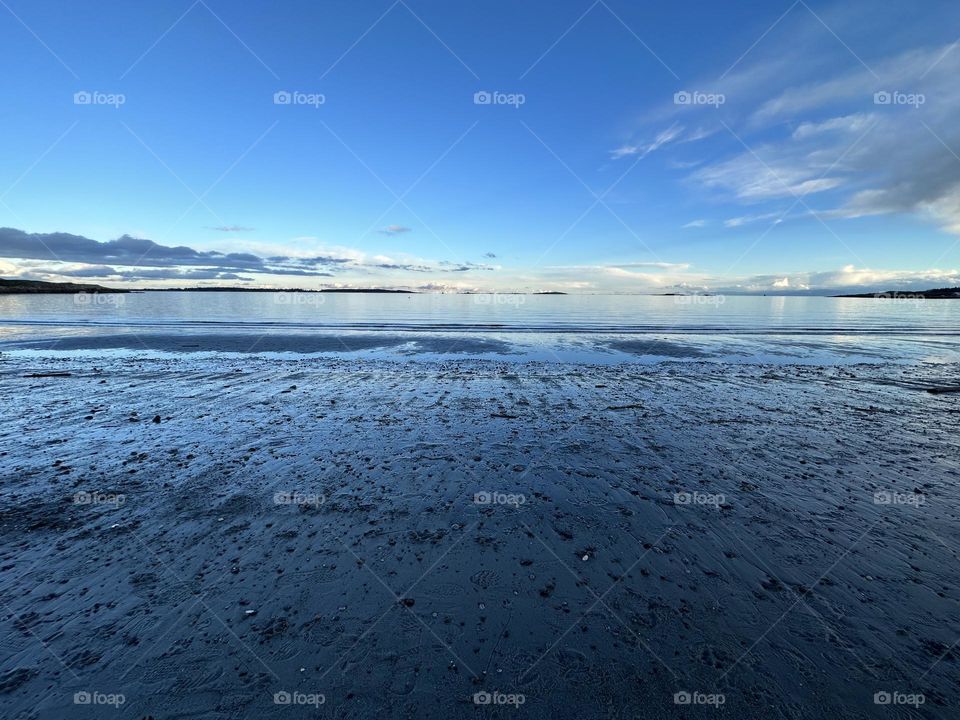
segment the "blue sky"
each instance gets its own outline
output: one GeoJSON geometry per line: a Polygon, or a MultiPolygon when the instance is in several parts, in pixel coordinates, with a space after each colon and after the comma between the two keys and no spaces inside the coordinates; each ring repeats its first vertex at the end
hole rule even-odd
{"type": "Polygon", "coordinates": [[[687,289],[790,293],[960,285],[960,84],[960,5],[948,2],[845,2],[629,2],[625,0],[455,3],[424,0],[97,3],[3,0],[0,10],[4,105],[0,115],[0,275],[145,286],[242,283],[282,287],[372,286],[454,290],[562,290],[572,292],[664,292],[687,289]]]}

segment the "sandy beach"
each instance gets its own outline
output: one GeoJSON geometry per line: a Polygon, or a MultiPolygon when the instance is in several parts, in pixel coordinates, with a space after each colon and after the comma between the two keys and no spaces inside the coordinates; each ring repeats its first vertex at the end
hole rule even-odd
{"type": "Polygon", "coordinates": [[[958,365],[778,366],[674,363],[616,366],[476,362],[412,363],[331,360],[201,359],[110,360],[5,358],[0,364],[0,505],[3,716],[13,718],[506,717],[695,718],[947,717],[958,698],[960,434],[960,395],[924,392],[957,378],[958,365]]]}

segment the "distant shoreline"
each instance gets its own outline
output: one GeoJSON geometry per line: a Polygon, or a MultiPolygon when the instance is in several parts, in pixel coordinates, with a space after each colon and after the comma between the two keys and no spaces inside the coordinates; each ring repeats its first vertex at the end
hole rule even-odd
{"type": "MultiPolygon", "coordinates": [[[[113,293],[184,292],[269,293],[310,293],[361,294],[391,294],[396,295],[427,294],[414,290],[375,288],[324,288],[320,289],[245,287],[228,286],[222,287],[130,288],[112,288],[94,284],[11,279],[0,278],[0,294],[38,294],[113,293]]],[[[906,300],[929,299],[960,299],[960,287],[912,291],[899,290],[831,295],[810,295],[788,294],[783,295],[759,294],[736,294],[737,297],[815,297],[906,300]]],[[[466,291],[454,293],[437,293],[453,295],[506,295],[565,296],[569,294],[561,291],[513,292],[490,292],[466,291]]],[[[692,293],[669,292],[665,293],[610,293],[614,295],[627,295],[669,297],[719,297],[731,295],[729,293],[715,292],[692,293]]]]}
{"type": "MultiPolygon", "coordinates": [[[[57,283],[42,281],[0,279],[0,294],[71,294],[83,292],[94,293],[196,292],[272,293],[327,293],[350,294],[423,294],[417,291],[412,290],[377,288],[324,288],[320,289],[241,287],[232,286],[220,287],[138,288],[119,289],[93,284],[69,283],[57,283]]],[[[501,293],[481,293],[475,292],[449,293],[463,295],[492,294],[513,295],[568,295],[560,290],[526,293],[519,292],[501,293]]]]}
{"type": "Polygon", "coordinates": [[[0,294],[65,294],[88,293],[131,293],[130,289],[113,289],[94,284],[64,283],[54,283],[42,281],[10,280],[0,278],[0,294]]]}
{"type": "Polygon", "coordinates": [[[836,295],[831,297],[845,298],[883,299],[902,300],[927,299],[960,299],[960,287],[952,288],[941,288],[922,291],[891,291],[871,293],[867,293],[836,295]]]}
{"type": "Polygon", "coordinates": [[[280,288],[254,288],[232,287],[194,287],[190,288],[149,288],[139,289],[134,292],[252,292],[256,293],[267,292],[306,293],[359,293],[382,294],[420,294],[416,291],[374,288],[344,288],[322,289],[280,288]]]}

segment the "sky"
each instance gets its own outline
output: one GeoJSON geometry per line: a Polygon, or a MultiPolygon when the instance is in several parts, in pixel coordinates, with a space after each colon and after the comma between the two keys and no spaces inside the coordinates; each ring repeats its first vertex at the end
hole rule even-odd
{"type": "Polygon", "coordinates": [[[396,0],[156,0],[148,3],[0,0],[0,89],[0,276],[136,287],[239,285],[285,288],[378,287],[441,291],[561,291],[573,293],[717,292],[823,294],[854,290],[917,289],[960,285],[960,3],[943,1],[687,0],[650,4],[619,0],[484,1],[396,0]]]}

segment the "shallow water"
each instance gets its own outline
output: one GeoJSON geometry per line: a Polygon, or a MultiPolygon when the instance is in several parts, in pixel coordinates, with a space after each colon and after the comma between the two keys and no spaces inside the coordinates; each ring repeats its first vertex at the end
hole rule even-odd
{"type": "Polygon", "coordinates": [[[851,299],[819,297],[527,295],[343,294],[315,293],[144,292],[131,294],[0,296],[0,350],[46,354],[83,351],[186,353],[190,352],[287,353],[429,359],[463,357],[605,363],[674,360],[720,360],[726,362],[858,362],[884,360],[953,361],[960,357],[960,303],[948,301],[851,299]]]}

